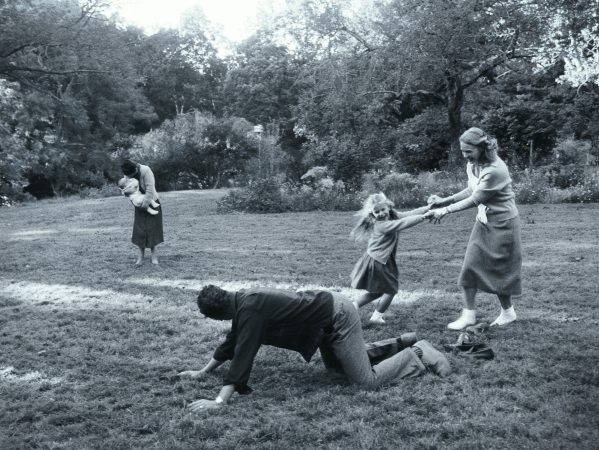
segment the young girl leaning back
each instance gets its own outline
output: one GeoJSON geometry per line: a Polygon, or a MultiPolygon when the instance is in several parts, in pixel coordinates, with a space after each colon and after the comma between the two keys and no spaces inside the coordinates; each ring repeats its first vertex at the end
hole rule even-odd
{"type": "Polygon", "coordinates": [[[376,308],[369,320],[374,323],[385,323],[383,315],[391,303],[394,296],[398,291],[398,267],[396,261],[396,251],[398,240],[398,235],[401,230],[414,226],[424,220],[424,215],[431,207],[427,206],[405,212],[399,212],[393,209],[394,204],[382,192],[369,196],[365,201],[363,207],[356,215],[360,217],[351,234],[358,241],[368,241],[367,250],[354,266],[351,275],[351,287],[357,289],[367,290],[354,304],[357,309],[380,298],[376,308]]]}

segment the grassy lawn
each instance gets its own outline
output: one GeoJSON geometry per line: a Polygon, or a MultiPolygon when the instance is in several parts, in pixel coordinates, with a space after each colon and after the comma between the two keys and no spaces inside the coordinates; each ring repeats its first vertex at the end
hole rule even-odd
{"type": "MultiPolygon", "coordinates": [[[[430,374],[369,393],[327,377],[318,353],[308,365],[296,354],[269,347],[260,349],[250,381],[254,394],[234,397],[229,405],[210,416],[190,414],[184,406],[197,398],[215,398],[226,366],[202,381],[176,380],[178,370],[201,368],[227,331],[228,324],[200,318],[195,305],[195,290],[209,281],[233,289],[255,285],[336,289],[353,298],[359,293],[348,288],[350,270],[364,248],[347,237],[355,219],[351,213],[311,213],[263,215],[216,215],[214,203],[220,192],[176,192],[163,194],[166,242],[160,247],[161,265],[134,268],[135,250],[130,241],[133,212],[126,199],[48,201],[0,210],[0,448],[127,449],[222,448],[425,449],[514,448],[597,449],[599,444],[599,320],[596,307],[599,284],[599,205],[521,205],[524,257],[524,295],[514,300],[520,321],[490,334],[496,359],[482,362],[449,355],[455,373],[443,380],[430,374]]],[[[459,314],[461,299],[456,281],[475,213],[471,211],[449,217],[442,225],[423,224],[402,233],[398,257],[403,286],[384,326],[365,329],[369,341],[414,330],[437,346],[457,340],[457,334],[444,327],[459,314]]],[[[480,319],[492,321],[499,312],[498,301],[488,294],[479,298],[480,319]]],[[[365,324],[373,308],[370,304],[362,312],[365,324]]]]}

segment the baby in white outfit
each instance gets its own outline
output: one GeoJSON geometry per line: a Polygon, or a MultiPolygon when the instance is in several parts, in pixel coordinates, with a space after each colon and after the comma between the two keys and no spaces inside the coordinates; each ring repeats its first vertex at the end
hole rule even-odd
{"type": "MultiPolygon", "coordinates": [[[[135,207],[141,207],[145,196],[139,190],[139,183],[137,179],[133,178],[124,177],[119,180],[118,185],[121,191],[131,202],[135,207]]],[[[160,212],[156,209],[160,207],[160,205],[157,201],[152,200],[146,210],[149,214],[154,215],[158,214],[160,212]]]]}

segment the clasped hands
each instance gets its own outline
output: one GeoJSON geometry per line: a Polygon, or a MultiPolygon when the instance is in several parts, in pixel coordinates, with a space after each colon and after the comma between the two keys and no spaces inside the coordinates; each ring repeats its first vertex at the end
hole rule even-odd
{"type": "Polygon", "coordinates": [[[444,202],[444,199],[436,195],[430,195],[427,200],[427,205],[432,208],[435,207],[437,208],[431,209],[425,213],[423,217],[431,222],[436,224],[440,223],[443,217],[449,213],[446,207],[439,208],[439,206],[442,206],[444,202]]]}

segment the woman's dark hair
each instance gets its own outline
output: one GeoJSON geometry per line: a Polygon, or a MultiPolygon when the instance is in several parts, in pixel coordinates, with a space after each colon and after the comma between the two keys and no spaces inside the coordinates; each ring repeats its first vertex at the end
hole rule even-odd
{"type": "Polygon", "coordinates": [[[128,159],[127,159],[122,162],[121,166],[122,172],[123,170],[124,175],[129,176],[129,177],[134,175],[137,169],[137,164],[128,159]]]}
{"type": "Polygon", "coordinates": [[[214,285],[206,285],[200,291],[197,298],[197,304],[201,313],[208,317],[215,319],[220,319],[224,318],[229,310],[230,304],[229,298],[230,293],[214,285]]]}

